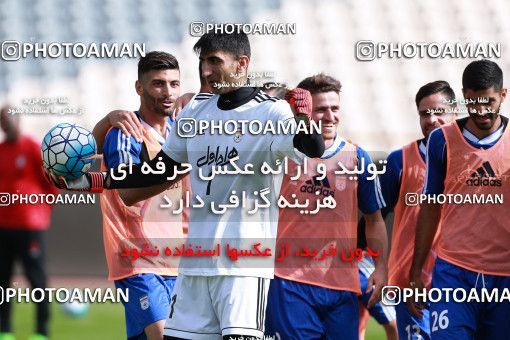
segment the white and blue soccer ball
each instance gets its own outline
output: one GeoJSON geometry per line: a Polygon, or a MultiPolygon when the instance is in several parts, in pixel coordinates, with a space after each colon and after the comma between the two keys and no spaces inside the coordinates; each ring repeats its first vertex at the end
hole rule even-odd
{"type": "Polygon", "coordinates": [[[62,311],[67,315],[74,318],[82,318],[86,316],[88,314],[89,310],[89,303],[85,302],[71,301],[73,302],[66,302],[62,304],[62,311]]]}
{"type": "Polygon", "coordinates": [[[95,140],[91,132],[84,128],[73,124],[65,123],[61,123],[52,128],[44,137],[41,145],[43,164],[46,169],[55,175],[64,177],[66,179],[75,179],[80,177],[88,171],[95,159],[97,148],[95,140]]]}

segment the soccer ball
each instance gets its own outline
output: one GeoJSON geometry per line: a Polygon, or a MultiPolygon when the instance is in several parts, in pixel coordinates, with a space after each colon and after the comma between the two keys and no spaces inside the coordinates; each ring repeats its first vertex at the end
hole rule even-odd
{"type": "Polygon", "coordinates": [[[43,164],[44,167],[55,175],[64,177],[66,179],[75,179],[80,177],[88,171],[92,164],[95,158],[97,149],[95,140],[91,132],[77,125],[65,123],[61,123],[52,128],[44,137],[41,145],[43,164]]]}
{"type": "Polygon", "coordinates": [[[74,318],[80,318],[84,317],[88,314],[89,310],[89,304],[85,302],[71,301],[73,302],[66,302],[62,304],[62,310],[65,314],[74,318]]]}

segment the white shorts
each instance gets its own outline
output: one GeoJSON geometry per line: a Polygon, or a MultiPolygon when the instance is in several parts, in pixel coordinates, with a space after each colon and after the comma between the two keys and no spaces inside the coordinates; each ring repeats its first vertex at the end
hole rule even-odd
{"type": "Polygon", "coordinates": [[[189,276],[179,274],[170,302],[170,315],[165,324],[164,335],[188,339],[221,339],[225,335],[237,334],[250,337],[263,337],[267,297],[270,279],[254,277],[228,276],[189,276]]]}

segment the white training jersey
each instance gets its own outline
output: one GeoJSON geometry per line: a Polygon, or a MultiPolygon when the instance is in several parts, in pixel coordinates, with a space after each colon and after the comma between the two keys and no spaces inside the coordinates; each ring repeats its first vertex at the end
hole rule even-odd
{"type": "MultiPolygon", "coordinates": [[[[293,134],[275,134],[271,133],[254,135],[237,133],[233,134],[219,134],[209,129],[190,138],[180,137],[178,131],[185,120],[188,124],[192,118],[197,122],[201,120],[223,122],[234,120],[258,120],[264,127],[267,121],[272,121],[274,126],[283,121],[296,125],[292,111],[288,103],[259,92],[252,100],[232,110],[222,110],[217,107],[219,95],[198,93],[180,113],[173,128],[162,149],[169,157],[178,162],[191,164],[192,169],[190,174],[192,197],[200,196],[204,203],[204,208],[190,208],[189,234],[186,245],[194,250],[219,250],[221,256],[181,256],[179,273],[186,275],[213,276],[220,275],[250,276],[272,278],[274,274],[274,258],[278,219],[278,208],[277,201],[284,173],[263,175],[260,171],[264,161],[276,168],[277,160],[283,161],[284,157],[299,161],[305,156],[293,147],[293,134]],[[212,180],[206,181],[199,177],[199,168],[204,175],[209,175],[213,166],[229,164],[231,158],[236,156],[240,158],[235,162],[242,170],[246,164],[252,164],[256,175],[216,175],[212,180]],[[227,252],[227,248],[241,250],[254,250],[253,245],[259,242],[261,251],[270,248],[271,256],[264,257],[239,256],[235,261],[227,252]],[[215,205],[228,203],[233,191],[241,199],[244,190],[246,206],[231,207],[222,214],[214,214],[210,208],[212,201],[215,205]],[[247,213],[254,205],[255,200],[263,203],[258,194],[263,188],[270,191],[265,195],[271,203],[269,208],[261,208],[253,214],[247,213]]],[[[228,165],[228,169],[234,169],[232,165],[228,165]]]]}

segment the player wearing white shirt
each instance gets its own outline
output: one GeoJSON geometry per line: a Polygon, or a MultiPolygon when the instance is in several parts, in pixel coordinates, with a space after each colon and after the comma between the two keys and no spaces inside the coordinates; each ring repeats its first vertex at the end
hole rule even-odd
{"type": "MultiPolygon", "coordinates": [[[[159,159],[165,163],[166,173],[142,175],[140,166],[133,166],[130,174],[120,181],[114,180],[109,174],[91,173],[73,182],[66,182],[61,178],[52,178],[59,186],[72,190],[100,191],[104,188],[127,188],[149,186],[164,182],[173,174],[174,166],[182,169],[182,162],[191,164],[191,184],[193,196],[198,195],[204,200],[204,209],[191,209],[188,242],[211,250],[216,243],[221,243],[222,252],[226,244],[246,250],[260,239],[264,249],[268,247],[274,250],[278,212],[276,201],[280,188],[283,174],[275,175],[216,175],[210,182],[199,179],[199,171],[208,176],[213,165],[227,165],[227,159],[238,156],[237,164],[241,169],[247,164],[253,164],[253,170],[260,169],[263,162],[274,165],[277,159],[285,157],[297,158],[301,155],[295,149],[312,158],[322,156],[325,144],[318,133],[243,135],[213,135],[208,131],[190,138],[179,137],[180,122],[189,117],[198,120],[257,120],[264,124],[268,122],[289,121],[295,115],[308,121],[311,111],[311,97],[308,91],[297,89],[290,91],[286,97],[291,105],[268,96],[256,88],[247,86],[247,71],[250,59],[250,46],[246,34],[208,34],[201,37],[194,47],[200,58],[202,74],[212,88],[214,94],[197,94],[180,114],[162,150],[149,164],[154,169],[159,159]],[[262,189],[269,189],[267,196],[272,206],[249,215],[242,207],[232,209],[223,214],[214,214],[207,208],[212,201],[218,204],[228,203],[233,190],[238,194],[245,190],[249,202],[254,201],[262,189]]],[[[165,326],[165,338],[172,339],[237,339],[249,337],[263,338],[265,309],[269,279],[273,277],[273,257],[266,258],[264,264],[255,266],[241,260],[232,262],[223,253],[221,257],[181,258],[179,274],[172,298],[170,315],[165,326]]]]}
{"type": "MultiPolygon", "coordinates": [[[[243,120],[266,122],[270,120],[276,126],[278,121],[288,121],[295,124],[293,114],[287,102],[273,98],[254,88],[244,88],[237,91],[246,94],[248,102],[231,110],[221,110],[220,96],[214,95],[199,94],[180,112],[176,128],[171,131],[163,150],[169,157],[178,162],[191,164],[194,170],[190,177],[194,196],[199,195],[205,204],[204,208],[193,209],[190,218],[190,228],[187,242],[195,246],[199,245],[204,249],[214,249],[216,243],[221,243],[221,249],[225,249],[228,243],[232,248],[251,249],[254,243],[262,242],[261,249],[268,248],[274,249],[275,244],[278,210],[277,199],[284,174],[272,175],[217,175],[211,180],[206,181],[200,178],[198,168],[205,175],[209,175],[213,166],[228,164],[230,156],[238,156],[237,165],[242,169],[248,164],[252,164],[254,169],[261,169],[263,162],[275,165],[277,159],[300,157],[301,153],[294,151],[293,136],[281,134],[276,135],[226,134],[211,134],[209,130],[192,138],[179,138],[179,120],[186,121],[192,118],[197,122],[201,120],[217,121],[237,120],[241,114],[243,120]],[[222,214],[213,214],[209,208],[213,201],[216,205],[228,202],[228,198],[234,190],[241,198],[241,190],[246,193],[248,201],[252,202],[260,197],[253,192],[260,192],[265,188],[270,189],[266,197],[272,203],[268,209],[259,209],[253,214],[247,214],[247,209],[240,206],[222,214]]],[[[274,252],[272,257],[267,258],[256,267],[249,265],[254,259],[232,261],[225,253],[220,257],[185,257],[181,259],[180,273],[187,275],[229,275],[273,278],[274,252]]]]}

